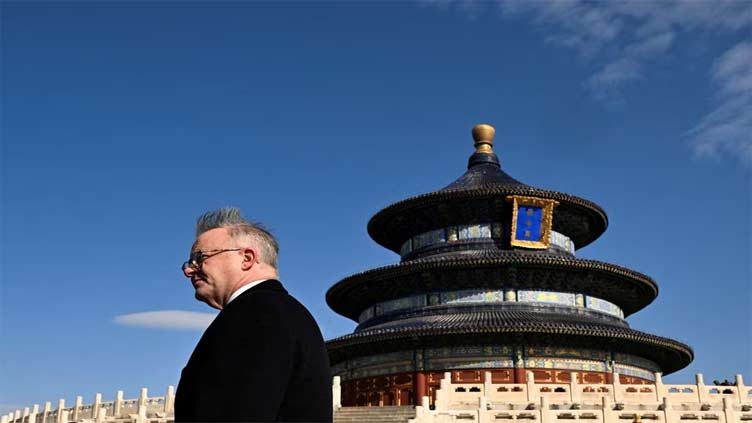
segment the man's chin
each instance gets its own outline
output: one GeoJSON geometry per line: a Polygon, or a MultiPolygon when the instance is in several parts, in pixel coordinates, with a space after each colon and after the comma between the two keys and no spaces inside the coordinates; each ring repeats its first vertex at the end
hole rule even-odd
{"type": "Polygon", "coordinates": [[[209,297],[206,292],[202,292],[202,284],[198,283],[196,286],[194,295],[196,300],[208,303],[207,299],[209,298],[209,297]]]}

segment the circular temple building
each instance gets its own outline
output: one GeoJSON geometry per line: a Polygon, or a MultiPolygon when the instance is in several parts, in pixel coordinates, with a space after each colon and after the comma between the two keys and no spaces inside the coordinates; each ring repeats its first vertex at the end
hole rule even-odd
{"type": "Polygon", "coordinates": [[[445,188],[398,202],[378,212],[368,223],[368,232],[375,242],[400,255],[401,262],[349,276],[333,285],[326,294],[328,305],[336,312],[359,323],[354,332],[327,342],[333,374],[342,378],[342,406],[409,405],[426,395],[432,401],[444,372],[451,372],[453,382],[480,382],[488,370],[494,383],[526,383],[526,372],[531,370],[536,382],[566,383],[574,373],[582,384],[612,383],[614,377],[627,384],[653,383],[655,372],[672,373],[687,366],[693,359],[693,350],[683,343],[632,329],[624,318],[649,305],[658,295],[658,286],[649,276],[617,265],[576,257],[576,250],[594,242],[608,227],[606,212],[595,203],[575,196],[525,185],[504,172],[493,149],[494,128],[486,124],[473,127],[475,151],[469,159],[467,171],[445,188]]]}

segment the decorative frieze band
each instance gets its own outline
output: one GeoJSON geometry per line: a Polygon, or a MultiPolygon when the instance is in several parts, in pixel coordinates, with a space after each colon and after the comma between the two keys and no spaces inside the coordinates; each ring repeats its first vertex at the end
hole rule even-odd
{"type": "MultiPolygon", "coordinates": [[[[460,225],[437,229],[416,235],[404,242],[400,250],[400,254],[402,258],[414,251],[429,246],[466,240],[481,239],[497,239],[501,240],[503,236],[503,228],[501,223],[497,222],[466,225],[460,225]]],[[[561,250],[573,255],[575,254],[575,246],[572,240],[568,237],[552,230],[549,237],[550,246],[556,249],[561,250]]]]}
{"type": "Polygon", "coordinates": [[[374,317],[396,311],[407,311],[416,310],[426,306],[445,304],[483,304],[509,302],[536,303],[535,304],[577,307],[583,307],[621,318],[625,317],[623,311],[616,305],[605,300],[578,293],[565,293],[552,291],[532,290],[497,289],[470,289],[466,290],[449,291],[415,295],[378,303],[363,310],[359,316],[358,322],[362,323],[374,317]]]}

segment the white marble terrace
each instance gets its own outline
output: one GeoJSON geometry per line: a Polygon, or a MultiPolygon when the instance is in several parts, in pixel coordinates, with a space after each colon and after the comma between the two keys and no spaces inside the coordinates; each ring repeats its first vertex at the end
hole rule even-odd
{"type": "MultiPolygon", "coordinates": [[[[550,423],[577,420],[595,423],[665,422],[669,423],[691,421],[710,423],[731,423],[752,422],[752,386],[745,386],[741,375],[736,375],[735,386],[705,385],[702,374],[696,375],[696,383],[689,385],[663,384],[660,372],[656,374],[656,383],[644,385],[621,385],[617,374],[613,384],[578,384],[574,373],[569,384],[558,384],[529,382],[524,384],[492,384],[489,372],[484,376],[487,382],[474,384],[451,383],[450,373],[446,372],[436,396],[434,408],[428,407],[428,397],[423,397],[422,405],[416,407],[416,417],[409,423],[499,423],[521,421],[532,423],[550,423]]],[[[149,397],[146,387],[141,389],[139,397],[135,399],[123,399],[123,391],[118,391],[114,400],[103,402],[101,393],[96,394],[93,402],[84,405],[82,397],[78,396],[74,405],[67,407],[61,398],[54,410],[48,401],[42,410],[36,405],[1,416],[0,423],[67,423],[71,422],[110,423],[169,423],[173,421],[174,389],[171,385],[163,397],[149,397]]],[[[340,378],[336,376],[333,381],[333,405],[335,412],[341,407],[340,378]]],[[[527,380],[533,380],[529,371],[527,380]]]]}

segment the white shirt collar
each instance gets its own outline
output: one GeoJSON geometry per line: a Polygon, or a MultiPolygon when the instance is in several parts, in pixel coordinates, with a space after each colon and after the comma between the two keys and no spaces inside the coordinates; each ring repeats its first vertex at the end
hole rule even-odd
{"type": "Polygon", "coordinates": [[[250,289],[259,284],[269,279],[261,279],[263,280],[259,280],[253,281],[241,287],[235,291],[233,293],[229,299],[225,306],[231,302],[240,295],[249,289],[250,289]]]}

